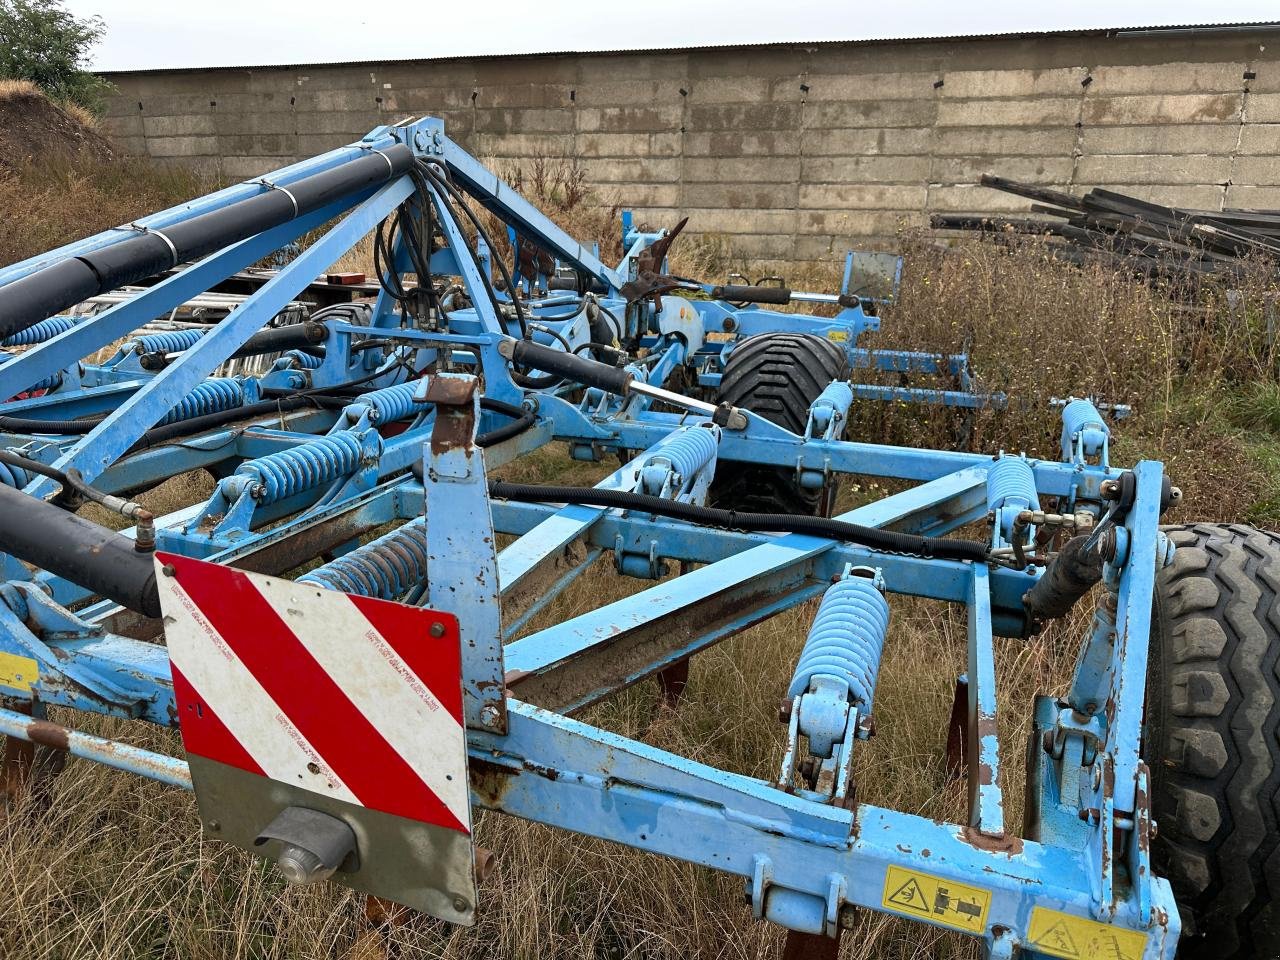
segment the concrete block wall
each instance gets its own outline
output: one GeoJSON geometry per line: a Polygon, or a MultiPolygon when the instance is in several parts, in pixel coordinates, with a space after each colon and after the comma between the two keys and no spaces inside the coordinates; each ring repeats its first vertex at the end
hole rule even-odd
{"type": "Polygon", "coordinates": [[[502,164],[542,157],[575,157],[602,195],[635,209],[641,222],[665,226],[688,214],[691,232],[729,234],[738,252],[755,260],[817,260],[841,255],[846,248],[891,245],[900,227],[923,224],[931,212],[1001,213],[1025,210],[1028,202],[975,185],[983,172],[1075,191],[1101,185],[1164,203],[1204,208],[1280,206],[1280,30],[1205,31],[699,49],[673,52],[537,56],[341,65],[116,74],[106,127],[126,149],[167,162],[192,164],[229,179],[249,178],[360,137],[375,125],[425,113],[444,117],[447,133],[478,156],[502,164]]]}

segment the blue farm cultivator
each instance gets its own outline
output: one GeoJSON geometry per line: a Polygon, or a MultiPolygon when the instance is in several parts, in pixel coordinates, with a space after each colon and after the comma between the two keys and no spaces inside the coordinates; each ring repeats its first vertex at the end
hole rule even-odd
{"type": "Polygon", "coordinates": [[[11,768],[38,744],[194,790],[206,834],[273,860],[291,882],[333,881],[466,925],[479,910],[471,811],[483,807],[739,875],[754,916],[787,928],[790,956],[830,956],[859,907],[970,934],[994,957],[1274,956],[1280,935],[1269,887],[1276,865],[1276,595],[1280,548],[1270,536],[1240,526],[1160,526],[1177,494],[1157,462],[1112,466],[1108,426],[1088,399],[1064,405],[1060,460],[884,446],[844,436],[851,404],[887,399],[974,407],[1003,399],[973,391],[964,357],[867,350],[858,341],[879,323],[865,276],[895,287],[895,260],[852,255],[841,294],[804,293],[770,285],[705,285],[669,274],[665,256],[678,231],[642,232],[623,216],[623,261],[609,267],[451,141],[438,119],[376,129],[357,143],[0,270],[0,485],[0,727],[11,740],[11,768]],[[785,743],[771,782],[709,767],[586,724],[573,715],[652,674],[676,688],[693,654],[775,614],[821,598],[790,682],[778,678],[785,743]],[[968,669],[958,686],[951,741],[968,780],[968,816],[948,823],[858,802],[852,757],[873,730],[875,686],[894,604],[904,594],[968,609],[968,669]],[[1095,607],[1067,694],[1001,708],[1034,711],[1023,825],[1007,823],[1001,789],[994,637],[1026,638],[1088,596],[1095,607]],[[488,473],[555,440],[577,459],[621,464],[593,487],[498,483],[488,473]],[[48,720],[50,706],[181,728],[185,757],[164,756],[48,720]],[[373,232],[379,279],[367,301],[299,309],[331,264],[373,232]],[[623,598],[534,631],[528,624],[586,570],[609,564],[635,587],[623,598]],[[217,480],[208,499],[156,517],[129,498],[173,476],[201,468],[217,480]],[[844,476],[894,478],[896,493],[832,517],[833,489],[844,476]],[[264,282],[228,294],[250,266],[309,234],[312,242],[264,282]],[[228,303],[214,323],[154,325],[199,298],[228,303]],[[117,533],[74,512],[86,500],[124,517],[117,533]],[[898,386],[854,383],[865,369],[903,374],[898,386]],[[907,385],[919,372],[950,376],[949,390],[907,385]],[[501,249],[486,224],[508,229],[501,249]]]}

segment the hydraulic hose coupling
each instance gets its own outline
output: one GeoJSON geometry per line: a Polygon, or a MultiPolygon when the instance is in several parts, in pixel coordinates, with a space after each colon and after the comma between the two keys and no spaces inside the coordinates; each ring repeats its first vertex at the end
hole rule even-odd
{"type": "Polygon", "coordinates": [[[869,717],[890,617],[882,573],[878,568],[848,566],[843,575],[823,596],[788,690],[789,698],[800,697],[799,731],[809,738],[810,751],[816,756],[829,757],[844,738],[852,708],[869,717]]]}

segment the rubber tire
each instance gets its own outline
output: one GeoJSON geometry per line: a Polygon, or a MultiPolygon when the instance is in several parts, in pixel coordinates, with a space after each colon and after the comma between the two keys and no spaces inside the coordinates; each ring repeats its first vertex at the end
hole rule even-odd
{"type": "MultiPolygon", "coordinates": [[[[804,434],[810,405],[832,381],[849,377],[849,367],[844,348],[824,338],[807,334],[774,333],[747,337],[732,350],[718,389],[717,400],[748,410],[794,433],[804,434]]],[[[711,505],[749,511],[816,515],[833,498],[831,491],[800,488],[793,468],[757,467],[726,461],[717,472],[710,491],[711,505]]]]}
{"type": "Polygon", "coordinates": [[[1259,958],[1280,955],[1280,738],[1280,536],[1243,525],[1195,524],[1164,528],[1177,548],[1173,564],[1158,575],[1148,677],[1146,745],[1151,775],[1153,816],[1159,829],[1151,850],[1155,873],[1170,878],[1184,925],[1178,958],[1259,958]]]}

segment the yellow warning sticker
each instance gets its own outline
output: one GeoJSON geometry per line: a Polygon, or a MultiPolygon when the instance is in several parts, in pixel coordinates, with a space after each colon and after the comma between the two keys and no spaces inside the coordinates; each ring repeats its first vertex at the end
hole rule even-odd
{"type": "Polygon", "coordinates": [[[882,896],[882,903],[885,908],[971,933],[985,932],[985,923],[991,899],[990,891],[913,870],[890,866],[887,870],[882,896]]]}
{"type": "Polygon", "coordinates": [[[1104,957],[1110,960],[1141,960],[1146,944],[1146,936],[1138,931],[1117,927],[1042,907],[1033,909],[1025,945],[1045,954],[1065,960],[1089,960],[1096,957],[1104,957]]]}
{"type": "Polygon", "coordinates": [[[846,342],[848,339],[848,331],[832,329],[833,330],[828,330],[826,335],[829,340],[839,342],[846,342]]]}
{"type": "Polygon", "coordinates": [[[38,662],[34,659],[0,651],[0,686],[14,688],[26,692],[30,691],[34,682],[38,679],[38,662]]]}

